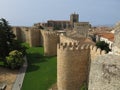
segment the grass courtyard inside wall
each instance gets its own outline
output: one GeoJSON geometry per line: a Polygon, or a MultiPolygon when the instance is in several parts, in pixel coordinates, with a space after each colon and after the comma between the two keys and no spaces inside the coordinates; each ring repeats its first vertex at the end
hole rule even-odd
{"type": "Polygon", "coordinates": [[[22,90],[48,90],[48,89],[52,84],[56,83],[57,73],[57,61],[56,57],[47,57],[43,55],[43,47],[31,47],[33,48],[29,48],[27,51],[27,54],[28,66],[24,80],[22,88],[22,90]]]}

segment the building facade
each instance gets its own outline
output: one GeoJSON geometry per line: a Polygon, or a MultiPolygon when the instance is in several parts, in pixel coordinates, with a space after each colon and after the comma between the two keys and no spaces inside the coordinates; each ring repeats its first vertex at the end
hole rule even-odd
{"type": "MultiPolygon", "coordinates": [[[[41,27],[46,28],[53,27],[54,30],[58,30],[69,29],[73,29],[74,27],[74,23],[77,23],[84,24],[84,26],[91,26],[87,24],[89,24],[89,22],[79,22],[79,14],[74,13],[70,15],[70,20],[48,20],[47,23],[38,23],[34,24],[35,27],[40,28],[41,27]]],[[[75,27],[76,27],[76,26],[75,25],[75,27]]]]}

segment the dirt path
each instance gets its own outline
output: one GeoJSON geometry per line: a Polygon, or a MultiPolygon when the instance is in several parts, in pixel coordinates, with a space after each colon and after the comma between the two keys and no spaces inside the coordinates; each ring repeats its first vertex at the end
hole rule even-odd
{"type": "Polygon", "coordinates": [[[6,68],[0,67],[0,84],[2,82],[6,82],[7,84],[6,90],[11,90],[12,86],[15,81],[16,77],[18,73],[18,70],[11,70],[6,68]]]}

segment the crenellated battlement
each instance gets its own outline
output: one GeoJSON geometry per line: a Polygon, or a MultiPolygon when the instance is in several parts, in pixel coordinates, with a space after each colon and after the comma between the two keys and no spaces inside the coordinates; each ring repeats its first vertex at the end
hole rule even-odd
{"type": "Polygon", "coordinates": [[[91,44],[90,49],[91,60],[93,60],[97,57],[101,55],[105,55],[106,53],[106,51],[104,50],[100,50],[102,49],[95,47],[97,46],[92,46],[91,44]]]}
{"type": "Polygon", "coordinates": [[[87,45],[85,44],[81,45],[77,42],[70,42],[68,43],[63,43],[57,44],[57,49],[62,50],[74,51],[78,51],[82,50],[89,49],[90,45],[89,44],[87,45]]]}
{"type": "Polygon", "coordinates": [[[41,30],[42,35],[44,36],[48,36],[52,38],[52,37],[55,38],[53,37],[58,37],[57,33],[53,31],[41,30]]]}
{"type": "Polygon", "coordinates": [[[91,51],[98,53],[101,55],[104,54],[106,54],[106,51],[105,50],[101,50],[101,49],[96,47],[96,46],[91,45],[90,48],[91,51]]]}
{"type": "Polygon", "coordinates": [[[79,90],[81,85],[82,85],[83,82],[87,81],[88,64],[89,60],[90,45],[85,45],[87,44],[80,45],[79,43],[75,42],[67,42],[63,43],[57,44],[57,69],[58,67],[57,72],[57,82],[58,90],[79,90]]]}
{"type": "MultiPolygon", "coordinates": [[[[57,76],[57,82],[58,90],[79,90],[80,86],[85,82],[87,82],[89,70],[90,61],[91,62],[97,57],[101,55],[107,54],[106,53],[105,51],[100,49],[95,46],[87,44],[80,44],[77,42],[72,42],[68,41],[70,42],[65,42],[57,44],[57,64],[58,62],[57,69],[58,67],[57,76]]],[[[64,38],[66,38],[65,36],[64,38]]]]}

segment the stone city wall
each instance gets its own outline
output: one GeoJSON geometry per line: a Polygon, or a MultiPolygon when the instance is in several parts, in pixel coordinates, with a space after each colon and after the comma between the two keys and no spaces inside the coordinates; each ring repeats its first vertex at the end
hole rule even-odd
{"type": "Polygon", "coordinates": [[[56,32],[52,31],[41,30],[41,32],[43,37],[44,47],[44,55],[47,56],[52,56],[57,55],[57,44],[59,41],[59,37],[56,32]]]}
{"type": "Polygon", "coordinates": [[[12,30],[15,35],[17,36],[14,38],[20,41],[21,41],[21,29],[18,27],[12,27],[12,30]]]}
{"type": "Polygon", "coordinates": [[[107,54],[106,53],[106,51],[105,50],[101,50],[101,49],[96,47],[96,46],[91,45],[90,48],[90,54],[91,60],[93,60],[97,57],[101,55],[107,54]]]}
{"type": "Polygon", "coordinates": [[[20,41],[21,42],[25,42],[29,44],[31,45],[29,46],[39,46],[43,43],[40,42],[42,41],[41,38],[41,33],[39,29],[35,29],[31,27],[13,27],[12,30],[15,35],[16,35],[16,39],[20,41]]]}
{"type": "Polygon", "coordinates": [[[88,90],[120,90],[120,56],[116,55],[108,54],[107,55],[103,55],[96,58],[95,60],[91,61],[91,64],[89,78],[89,83],[88,90]]]}
{"type": "Polygon", "coordinates": [[[15,35],[16,35],[16,39],[22,42],[27,42],[28,44],[29,40],[29,27],[13,27],[12,30],[15,35]]]}
{"type": "Polygon", "coordinates": [[[57,49],[57,82],[58,90],[80,90],[81,85],[85,82],[87,81],[88,74],[88,70],[89,54],[89,44],[88,46],[84,45],[80,46],[78,45],[76,46],[75,44],[71,43],[60,43],[62,44],[58,44],[57,49]]]}
{"type": "Polygon", "coordinates": [[[40,37],[41,33],[40,35],[40,30],[34,29],[30,29],[29,39],[29,43],[31,47],[34,46],[40,46],[41,36],[40,37]]]}
{"type": "Polygon", "coordinates": [[[29,29],[31,28],[27,27],[21,27],[21,34],[22,42],[24,42],[29,43],[29,29]]]}

